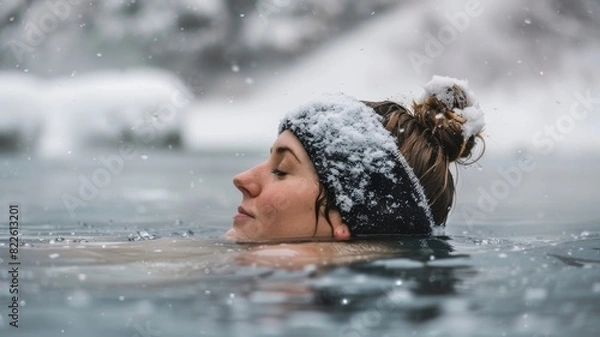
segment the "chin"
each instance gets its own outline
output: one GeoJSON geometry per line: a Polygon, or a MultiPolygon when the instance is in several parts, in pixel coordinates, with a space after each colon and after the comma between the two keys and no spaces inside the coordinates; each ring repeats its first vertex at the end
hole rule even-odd
{"type": "Polygon", "coordinates": [[[234,228],[230,228],[224,235],[224,238],[228,240],[235,241],[237,241],[238,237],[237,232],[234,228]]]}
{"type": "Polygon", "coordinates": [[[238,242],[252,242],[255,240],[250,239],[245,235],[234,228],[230,228],[225,234],[224,237],[226,240],[238,242]]]}

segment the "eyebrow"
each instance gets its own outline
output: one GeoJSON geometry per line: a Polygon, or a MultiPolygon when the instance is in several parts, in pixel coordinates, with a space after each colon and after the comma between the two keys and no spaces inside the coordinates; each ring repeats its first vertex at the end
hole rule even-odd
{"type": "MultiPolygon", "coordinates": [[[[286,152],[287,152],[291,153],[294,158],[300,163],[302,163],[298,157],[296,155],[291,148],[285,146],[282,146],[275,148],[275,152],[280,155],[286,152]]],[[[272,154],[273,149],[272,147],[270,151],[272,154]]]]}

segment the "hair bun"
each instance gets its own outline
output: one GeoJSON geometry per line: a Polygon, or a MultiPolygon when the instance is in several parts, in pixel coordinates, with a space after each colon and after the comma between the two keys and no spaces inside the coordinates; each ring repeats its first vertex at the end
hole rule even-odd
{"type": "Polygon", "coordinates": [[[468,88],[467,80],[460,80],[448,77],[433,76],[432,80],[427,83],[424,87],[425,92],[421,98],[414,106],[416,118],[436,135],[440,142],[442,147],[451,161],[470,157],[472,149],[475,143],[475,137],[479,136],[485,126],[484,115],[475,96],[468,88]]]}

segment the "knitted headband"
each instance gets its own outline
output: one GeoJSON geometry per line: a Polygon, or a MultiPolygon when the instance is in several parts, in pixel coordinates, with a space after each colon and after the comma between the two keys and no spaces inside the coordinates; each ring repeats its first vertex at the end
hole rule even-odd
{"type": "Polygon", "coordinates": [[[384,127],[379,116],[370,108],[356,99],[340,94],[328,95],[304,105],[286,115],[279,125],[279,133],[289,130],[298,138],[313,163],[320,181],[331,195],[335,195],[335,202],[352,235],[385,234],[431,234],[434,223],[431,211],[421,185],[410,166],[399,152],[395,138],[384,127]]]}

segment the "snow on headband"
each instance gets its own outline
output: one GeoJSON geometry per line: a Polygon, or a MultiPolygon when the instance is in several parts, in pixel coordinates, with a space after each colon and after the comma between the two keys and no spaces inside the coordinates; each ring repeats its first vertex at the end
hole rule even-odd
{"type": "Polygon", "coordinates": [[[338,208],[352,235],[385,234],[430,234],[434,225],[432,214],[422,187],[411,168],[399,151],[395,138],[386,130],[381,122],[382,118],[362,102],[342,94],[324,96],[304,105],[286,115],[279,125],[279,133],[289,129],[300,141],[313,163],[320,181],[335,199],[338,208]]]}

